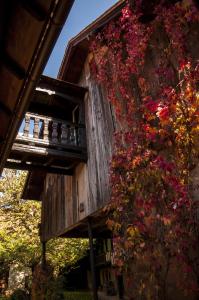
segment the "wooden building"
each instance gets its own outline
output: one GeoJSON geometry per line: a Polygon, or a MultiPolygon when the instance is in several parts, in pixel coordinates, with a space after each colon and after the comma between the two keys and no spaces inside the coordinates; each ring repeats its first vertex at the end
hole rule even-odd
{"type": "MultiPolygon", "coordinates": [[[[113,135],[115,128],[115,121],[113,109],[107,100],[105,92],[95,81],[91,79],[89,67],[89,35],[98,28],[105,25],[110,19],[116,17],[120,13],[125,1],[121,1],[81,32],[78,36],[71,40],[66,51],[59,74],[59,79],[55,81],[60,85],[65,85],[65,98],[62,102],[62,106],[55,106],[51,101],[53,118],[62,111],[62,120],[65,115],[65,122],[73,122],[76,127],[76,137],[78,140],[78,126],[85,127],[85,132],[81,137],[84,144],[84,156],[78,164],[75,160],[68,170],[72,174],[65,175],[48,173],[40,182],[39,189],[38,187],[36,171],[30,173],[24,191],[23,197],[27,199],[35,199],[34,191],[41,190],[42,192],[36,198],[42,200],[42,241],[46,241],[56,236],[88,237],[87,218],[92,219],[93,225],[93,234],[97,236],[110,236],[106,229],[102,209],[108,202],[110,198],[109,177],[109,164],[112,152],[113,140],[113,135]],[[67,96],[68,91],[67,84],[82,93],[79,97],[80,102],[76,99],[76,106],[72,106],[70,97],[67,96]],[[63,108],[68,112],[63,115],[63,108]]],[[[49,108],[50,99],[43,106],[42,114],[49,115],[50,106],[49,108]]],[[[39,97],[37,89],[36,89],[29,111],[33,112],[31,108],[39,97]]],[[[48,79],[49,85],[47,89],[51,89],[53,94],[53,86],[48,79]]],[[[42,91],[49,97],[48,91],[42,91]]],[[[34,114],[37,109],[35,105],[34,114]]],[[[63,162],[63,173],[65,164],[63,162]]],[[[38,86],[40,89],[40,82],[38,86]]]]}
{"type": "MultiPolygon", "coordinates": [[[[105,239],[112,237],[106,226],[107,215],[103,209],[110,200],[109,165],[113,148],[113,134],[118,125],[115,119],[114,109],[107,100],[106,91],[92,78],[89,66],[90,58],[90,37],[102,28],[111,20],[119,16],[126,1],[120,1],[70,41],[63,60],[57,80],[43,76],[38,83],[27,109],[23,134],[17,136],[8,160],[6,166],[30,171],[26,183],[22,198],[42,201],[41,240],[44,244],[50,239],[56,237],[90,237],[91,269],[93,276],[93,282],[94,300],[98,299],[97,292],[93,244],[93,237],[105,239]],[[33,126],[33,133],[29,132],[33,126]]],[[[154,83],[150,73],[160,54],[157,47],[147,58],[146,74],[154,87],[156,83],[154,83]]],[[[105,271],[109,268],[106,264],[110,262],[112,249],[103,253],[105,261],[103,267],[105,271]]],[[[157,31],[156,43],[161,44],[163,38],[157,31]]],[[[199,47],[195,46],[193,55],[198,56],[199,47]]],[[[194,29],[194,39],[198,38],[198,31],[194,29]]],[[[121,285],[121,279],[119,285],[114,278],[116,288],[121,285]]]]}
{"type": "MultiPolygon", "coordinates": [[[[6,166],[19,169],[25,169],[30,171],[27,179],[22,198],[42,201],[41,238],[43,243],[54,237],[90,237],[91,259],[91,270],[94,278],[95,272],[93,246],[92,242],[94,237],[103,239],[102,244],[106,243],[106,239],[111,236],[106,224],[107,217],[103,209],[110,199],[109,174],[109,163],[111,158],[113,143],[113,136],[116,124],[113,110],[107,99],[104,89],[91,79],[89,64],[90,56],[89,51],[90,43],[89,36],[97,29],[103,26],[111,19],[117,17],[126,1],[121,1],[94,22],[69,42],[57,80],[43,76],[38,84],[26,113],[24,130],[22,134],[17,136],[6,166]],[[29,130],[33,127],[32,134],[29,130]]],[[[112,253],[110,249],[98,254],[96,258],[98,285],[107,284],[107,278],[111,279],[110,258],[105,256],[112,253]]],[[[97,282],[93,282],[94,298],[97,299],[96,288],[97,282]]],[[[112,289],[117,289],[117,282],[112,289]]]]}

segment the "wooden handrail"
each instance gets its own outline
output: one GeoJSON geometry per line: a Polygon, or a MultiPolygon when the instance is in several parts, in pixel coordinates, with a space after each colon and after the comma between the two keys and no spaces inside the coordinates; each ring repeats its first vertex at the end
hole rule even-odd
{"type": "Polygon", "coordinates": [[[85,124],[81,123],[76,123],[67,121],[57,118],[49,117],[37,114],[27,112],[25,115],[25,119],[26,117],[30,117],[30,119],[35,119],[33,118],[37,117],[41,120],[56,121],[54,122],[62,123],[75,126],[76,127],[85,128],[85,124]]]}
{"type": "Polygon", "coordinates": [[[27,112],[25,116],[25,125],[21,136],[18,132],[17,139],[22,141],[20,142],[30,142],[38,144],[41,143],[43,146],[44,144],[49,145],[66,146],[85,147],[86,143],[85,124],[79,124],[66,121],[59,119],[40,115],[27,112]],[[31,127],[31,121],[33,121],[33,125],[31,127]],[[30,132],[33,131],[33,134],[30,132]]]}

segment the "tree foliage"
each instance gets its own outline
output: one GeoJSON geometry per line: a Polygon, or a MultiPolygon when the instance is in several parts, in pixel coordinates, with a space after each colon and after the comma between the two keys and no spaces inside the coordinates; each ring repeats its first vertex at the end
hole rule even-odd
{"type": "Polygon", "coordinates": [[[8,267],[11,263],[19,262],[31,266],[38,262],[40,255],[40,243],[38,233],[38,225],[40,218],[40,203],[31,201],[25,201],[20,198],[25,181],[26,175],[27,173],[9,170],[5,170],[0,181],[0,190],[1,194],[0,201],[0,217],[1,221],[0,234],[1,239],[0,248],[0,253],[1,261],[8,267]]]}
{"type": "MultiPolygon", "coordinates": [[[[8,269],[10,264],[17,262],[32,267],[40,261],[41,255],[41,246],[38,229],[38,225],[40,222],[41,203],[34,201],[26,201],[20,198],[24,185],[26,177],[26,173],[24,172],[9,170],[5,170],[1,179],[0,180],[0,221],[1,219],[0,228],[0,255],[1,271],[3,272],[8,269]]],[[[57,272],[63,267],[74,263],[84,255],[88,245],[87,240],[58,238],[47,242],[47,259],[57,272]]]]}
{"type": "Polygon", "coordinates": [[[110,207],[114,212],[108,221],[109,226],[113,232],[117,265],[122,268],[131,268],[135,293],[147,294],[153,299],[165,299],[169,277],[174,270],[178,273],[175,287],[180,288],[186,293],[199,292],[199,220],[197,214],[199,207],[199,200],[197,195],[193,193],[195,183],[193,174],[197,168],[199,154],[198,149],[199,117],[199,65],[190,40],[199,33],[196,29],[199,21],[199,12],[193,1],[185,0],[174,3],[167,1],[152,1],[149,16],[143,9],[143,4],[147,1],[134,1],[132,6],[128,5],[122,10],[122,15],[118,20],[110,22],[95,38],[91,48],[93,55],[93,59],[91,63],[92,73],[98,81],[106,87],[109,100],[114,107],[118,126],[118,130],[115,134],[115,147],[110,170],[110,179],[112,190],[112,199],[110,207]]]}

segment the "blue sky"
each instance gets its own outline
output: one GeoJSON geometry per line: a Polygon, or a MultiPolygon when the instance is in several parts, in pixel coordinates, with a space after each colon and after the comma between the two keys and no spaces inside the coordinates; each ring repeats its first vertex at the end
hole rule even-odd
{"type": "Polygon", "coordinates": [[[110,7],[115,4],[119,0],[76,0],[72,8],[64,26],[51,55],[44,71],[45,75],[56,78],[62,59],[64,55],[65,49],[69,40],[77,34],[110,7]]]}

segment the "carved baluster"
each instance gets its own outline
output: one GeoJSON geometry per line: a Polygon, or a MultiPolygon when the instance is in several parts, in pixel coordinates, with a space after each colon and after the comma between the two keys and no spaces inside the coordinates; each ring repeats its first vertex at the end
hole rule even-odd
{"type": "Polygon", "coordinates": [[[48,130],[49,124],[49,120],[48,119],[44,119],[44,126],[43,135],[43,139],[46,141],[48,141],[49,137],[49,128],[48,130]]]}
{"type": "Polygon", "coordinates": [[[58,141],[58,123],[55,121],[53,121],[52,126],[52,141],[53,143],[57,143],[58,141]]]}
{"type": "Polygon", "coordinates": [[[23,136],[28,137],[29,136],[30,124],[30,116],[29,115],[25,115],[25,124],[23,132],[23,136]]]}
{"type": "Polygon", "coordinates": [[[39,137],[39,123],[40,119],[37,117],[35,117],[34,120],[34,126],[33,133],[33,137],[38,139],[39,137]]]}
{"type": "Polygon", "coordinates": [[[67,144],[68,140],[68,128],[66,123],[62,123],[61,126],[61,143],[63,144],[67,144]]]}

